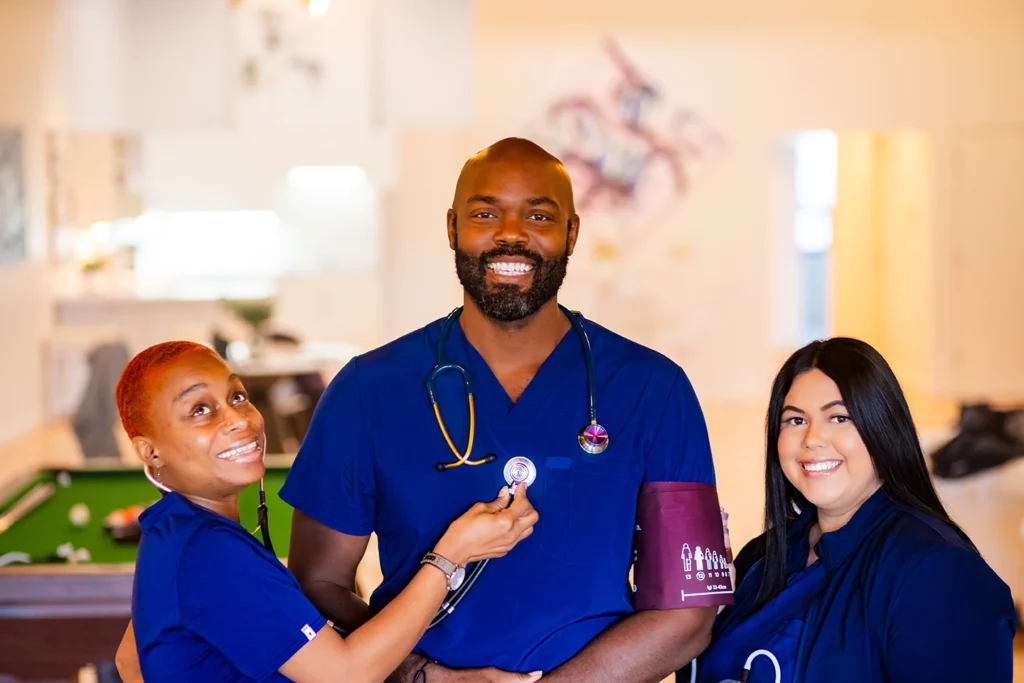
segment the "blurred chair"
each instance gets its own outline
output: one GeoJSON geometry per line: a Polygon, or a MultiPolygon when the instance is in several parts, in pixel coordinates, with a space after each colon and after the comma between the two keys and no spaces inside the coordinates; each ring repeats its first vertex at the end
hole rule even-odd
{"type": "Polygon", "coordinates": [[[46,418],[50,420],[70,417],[77,409],[90,377],[89,355],[97,347],[106,344],[125,344],[125,337],[118,325],[110,324],[74,324],[55,326],[44,344],[46,418]]]}
{"type": "Polygon", "coordinates": [[[89,377],[78,407],[72,417],[72,427],[86,459],[103,457],[120,458],[120,450],[114,429],[118,422],[118,414],[115,397],[115,387],[120,376],[130,359],[127,347],[119,343],[108,343],[97,347],[88,355],[89,377]]]}

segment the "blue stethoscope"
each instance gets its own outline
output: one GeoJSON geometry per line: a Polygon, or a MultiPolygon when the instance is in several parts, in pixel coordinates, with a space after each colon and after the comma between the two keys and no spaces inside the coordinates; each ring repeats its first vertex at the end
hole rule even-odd
{"type": "MultiPolygon", "coordinates": [[[[427,376],[426,387],[439,427],[456,460],[452,462],[437,462],[434,468],[439,472],[465,465],[476,466],[496,461],[494,453],[477,460],[471,460],[475,434],[475,410],[472,378],[468,370],[449,358],[446,351],[446,344],[450,330],[462,311],[460,307],[451,312],[442,324],[437,343],[437,358],[435,366],[427,376]],[[462,375],[468,397],[469,419],[467,446],[464,453],[457,448],[447,430],[441,415],[435,384],[437,376],[448,370],[456,371],[462,375]]],[[[559,305],[559,309],[565,314],[580,340],[587,372],[589,413],[590,422],[578,433],[578,443],[585,452],[595,455],[602,452],[608,447],[609,437],[607,430],[597,422],[596,376],[591,346],[587,335],[580,321],[581,316],[559,305]]]]}
{"type": "MultiPolygon", "coordinates": [[[[463,465],[476,466],[494,462],[498,457],[492,453],[476,460],[471,459],[475,436],[475,410],[472,378],[468,370],[449,358],[446,351],[446,344],[451,328],[463,310],[459,307],[452,311],[442,324],[438,337],[436,364],[426,378],[426,387],[440,430],[456,459],[451,462],[437,462],[434,468],[440,473],[463,465]],[[455,371],[461,374],[466,388],[469,411],[469,424],[466,451],[462,452],[456,447],[445,426],[439,406],[435,383],[436,377],[446,371],[455,371]]],[[[597,422],[596,377],[592,351],[589,339],[580,321],[581,315],[570,311],[559,304],[559,309],[565,314],[580,340],[586,366],[588,386],[589,422],[578,434],[578,444],[587,454],[600,454],[607,448],[609,441],[608,431],[597,422]]],[[[450,616],[479,578],[489,560],[483,560],[475,565],[458,588],[450,593],[437,612],[429,627],[434,628],[450,616]]],[[[506,464],[504,474],[513,495],[518,484],[532,485],[536,477],[536,467],[528,458],[515,457],[506,464]]]]}

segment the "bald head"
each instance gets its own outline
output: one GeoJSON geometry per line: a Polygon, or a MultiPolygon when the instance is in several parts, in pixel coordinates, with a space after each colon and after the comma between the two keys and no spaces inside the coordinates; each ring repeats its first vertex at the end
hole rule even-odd
{"type": "Polygon", "coordinates": [[[467,298],[487,317],[503,323],[516,323],[531,316],[543,306],[554,300],[566,274],[566,268],[578,235],[579,218],[576,214],[569,175],[560,161],[532,141],[508,137],[475,154],[465,165],[459,177],[452,206],[447,215],[449,244],[456,255],[456,271],[467,298]]]}
{"type": "Polygon", "coordinates": [[[559,160],[534,142],[523,138],[510,137],[501,140],[480,151],[471,158],[469,162],[479,159],[491,159],[512,158],[535,159],[560,164],[559,160]]]}
{"type": "Polygon", "coordinates": [[[569,216],[575,213],[574,200],[570,176],[560,160],[532,141],[522,138],[509,137],[501,140],[478,152],[466,161],[457,182],[453,204],[453,208],[469,196],[468,187],[474,185],[482,174],[491,174],[498,166],[512,173],[517,171],[531,175],[541,174],[553,181],[553,187],[561,197],[562,207],[569,216]]]}

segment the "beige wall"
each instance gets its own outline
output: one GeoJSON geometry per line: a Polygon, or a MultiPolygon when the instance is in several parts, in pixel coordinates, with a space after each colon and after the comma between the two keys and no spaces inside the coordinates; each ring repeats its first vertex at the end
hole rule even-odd
{"type": "Polygon", "coordinates": [[[43,368],[42,343],[50,324],[46,278],[41,262],[45,249],[45,205],[44,121],[56,103],[50,88],[51,66],[48,55],[54,6],[53,0],[35,0],[28,2],[5,0],[0,3],[0,125],[22,127],[30,258],[24,263],[0,266],[0,324],[6,332],[0,336],[0,377],[3,381],[0,393],[0,444],[40,424],[43,414],[43,368]]]}
{"type": "Polygon", "coordinates": [[[886,273],[886,355],[905,387],[924,396],[935,390],[934,341],[937,335],[934,312],[937,303],[934,296],[933,273],[936,264],[932,245],[934,223],[931,218],[933,204],[931,175],[934,168],[929,141],[925,135],[917,133],[899,133],[885,136],[883,179],[885,186],[881,215],[885,236],[884,245],[886,273]]]}
{"type": "Polygon", "coordinates": [[[884,316],[879,310],[880,303],[884,301],[886,267],[880,211],[880,198],[883,182],[877,174],[880,164],[879,158],[881,141],[876,133],[840,133],[838,140],[837,200],[833,218],[834,236],[831,254],[833,296],[831,321],[835,335],[856,336],[873,345],[884,353],[885,335],[884,316]]]}
{"type": "Polygon", "coordinates": [[[947,232],[939,231],[940,269],[936,279],[939,300],[946,303],[936,311],[944,323],[939,328],[939,380],[941,389],[973,400],[986,399],[1004,402],[1024,401],[1024,278],[1020,277],[1024,258],[1024,194],[1021,190],[1024,173],[1024,120],[1013,125],[964,127],[949,141],[949,174],[938,189],[937,219],[955,226],[947,232]]]}
{"type": "Polygon", "coordinates": [[[839,135],[839,194],[834,218],[835,240],[832,248],[834,313],[833,326],[836,334],[858,337],[874,345],[887,358],[907,392],[923,397],[935,393],[935,340],[937,332],[935,310],[938,305],[933,287],[936,261],[933,242],[936,227],[932,216],[934,163],[928,135],[917,132],[853,133],[839,135]]]}
{"type": "Polygon", "coordinates": [[[466,158],[471,154],[471,145],[465,132],[458,129],[408,130],[397,139],[397,183],[382,196],[383,210],[381,289],[384,308],[382,327],[386,340],[393,339],[445,315],[463,300],[454,268],[454,258],[448,246],[446,231],[446,211],[451,204],[456,179],[466,158]]]}

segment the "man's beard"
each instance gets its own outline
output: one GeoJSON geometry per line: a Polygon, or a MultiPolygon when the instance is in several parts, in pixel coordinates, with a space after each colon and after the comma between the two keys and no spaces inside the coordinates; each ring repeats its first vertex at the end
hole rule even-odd
{"type": "Polygon", "coordinates": [[[455,254],[457,275],[465,291],[485,315],[500,322],[515,322],[533,315],[545,304],[556,296],[566,276],[568,260],[568,248],[564,255],[556,259],[546,260],[538,253],[521,246],[500,247],[484,252],[478,257],[473,257],[460,250],[456,243],[455,254]],[[487,262],[501,256],[515,256],[528,258],[534,266],[531,286],[524,291],[518,284],[502,283],[489,286],[486,280],[487,262]]]}

